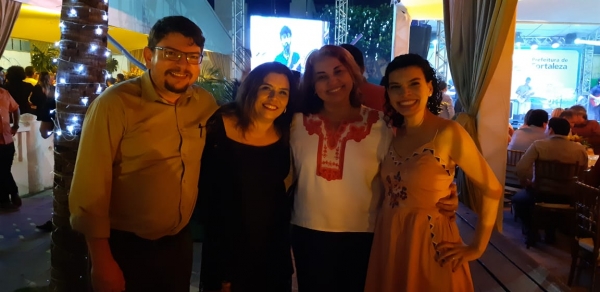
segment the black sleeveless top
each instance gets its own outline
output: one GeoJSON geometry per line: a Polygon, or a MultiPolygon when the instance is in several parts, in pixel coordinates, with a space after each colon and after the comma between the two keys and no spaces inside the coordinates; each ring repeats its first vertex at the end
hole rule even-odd
{"type": "Polygon", "coordinates": [[[201,283],[206,290],[219,290],[223,281],[231,282],[233,291],[282,291],[279,285],[289,282],[293,272],[289,239],[290,223],[290,199],[287,194],[284,181],[290,171],[290,144],[282,139],[270,145],[264,146],[253,146],[240,143],[227,137],[221,115],[218,111],[207,123],[207,137],[202,159],[197,208],[205,231],[205,238],[202,249],[201,283]]]}

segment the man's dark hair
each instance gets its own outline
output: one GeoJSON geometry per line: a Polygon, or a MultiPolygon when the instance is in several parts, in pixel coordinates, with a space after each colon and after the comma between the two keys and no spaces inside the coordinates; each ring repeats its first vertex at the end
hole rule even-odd
{"type": "Polygon", "coordinates": [[[288,35],[292,35],[291,29],[287,26],[283,26],[281,29],[280,34],[280,39],[283,36],[288,35]]]}
{"type": "Polygon", "coordinates": [[[6,76],[6,78],[9,83],[16,84],[22,81],[26,78],[25,70],[20,66],[12,66],[7,69],[6,76]]]}
{"type": "Polygon", "coordinates": [[[556,135],[561,135],[565,136],[569,135],[570,130],[571,130],[569,122],[565,119],[561,118],[551,118],[548,123],[548,127],[551,128],[556,135]]]}
{"type": "Polygon", "coordinates": [[[444,90],[448,87],[446,82],[442,81],[441,80],[438,84],[440,90],[444,90]]]}
{"type": "Polygon", "coordinates": [[[567,119],[568,118],[572,118],[574,116],[573,111],[569,110],[566,110],[562,112],[559,116],[559,118],[567,119]]]}
{"type": "Polygon", "coordinates": [[[201,48],[204,48],[205,42],[205,38],[201,29],[193,22],[189,19],[183,16],[167,16],[157,21],[151,29],[148,38],[148,46],[150,49],[154,49],[160,41],[170,33],[179,33],[186,37],[193,39],[194,43],[201,48]]]}
{"type": "Polygon", "coordinates": [[[33,66],[28,66],[26,67],[25,68],[25,75],[30,78],[32,78],[34,76],[35,72],[35,70],[33,66]]]}
{"type": "Polygon", "coordinates": [[[125,78],[124,74],[120,73],[118,74],[117,75],[117,80],[120,81],[124,81],[125,79],[125,78]]]}
{"type": "Polygon", "coordinates": [[[526,123],[528,126],[532,126],[543,127],[545,122],[546,123],[547,123],[549,118],[548,112],[544,111],[546,110],[537,109],[536,110],[532,110],[527,120],[526,119],[526,123]]]}
{"type": "Polygon", "coordinates": [[[361,70],[364,70],[365,68],[363,53],[356,46],[349,44],[342,44],[341,47],[345,49],[350,53],[361,70]]]}

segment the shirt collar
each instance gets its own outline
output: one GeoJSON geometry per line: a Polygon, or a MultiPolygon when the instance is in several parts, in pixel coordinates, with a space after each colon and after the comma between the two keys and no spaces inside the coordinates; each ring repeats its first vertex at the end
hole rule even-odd
{"type": "Polygon", "coordinates": [[[553,139],[555,138],[559,139],[563,139],[568,140],[569,138],[568,136],[562,135],[552,134],[554,135],[550,135],[549,138],[553,139]]]}
{"type": "MultiPolygon", "coordinates": [[[[146,70],[141,77],[141,94],[143,98],[149,101],[155,102],[155,101],[167,104],[172,104],[167,101],[161,97],[157,93],[150,75],[150,70],[146,70]]],[[[188,98],[194,96],[192,86],[189,86],[185,92],[181,94],[180,99],[185,97],[188,98]]]]}

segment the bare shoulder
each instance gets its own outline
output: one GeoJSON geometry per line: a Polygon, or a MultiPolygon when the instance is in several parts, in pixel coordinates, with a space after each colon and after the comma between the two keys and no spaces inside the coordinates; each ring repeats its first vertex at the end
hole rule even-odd
{"type": "Polygon", "coordinates": [[[442,138],[453,139],[462,138],[470,135],[466,131],[458,122],[451,120],[439,118],[438,123],[438,136],[442,138]]]}

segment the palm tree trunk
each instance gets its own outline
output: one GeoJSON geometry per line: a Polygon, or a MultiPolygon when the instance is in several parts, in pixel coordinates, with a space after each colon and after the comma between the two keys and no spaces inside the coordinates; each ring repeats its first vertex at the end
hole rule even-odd
{"type": "Polygon", "coordinates": [[[59,45],[60,50],[57,75],[55,133],[54,142],[55,152],[54,199],[53,222],[56,228],[52,234],[51,253],[51,270],[50,291],[71,292],[81,292],[90,291],[89,264],[86,244],[83,236],[71,229],[68,199],[79,142],[82,122],[89,104],[105,87],[105,70],[107,56],[108,0],[63,0],[61,15],[61,39],[59,45]]]}

